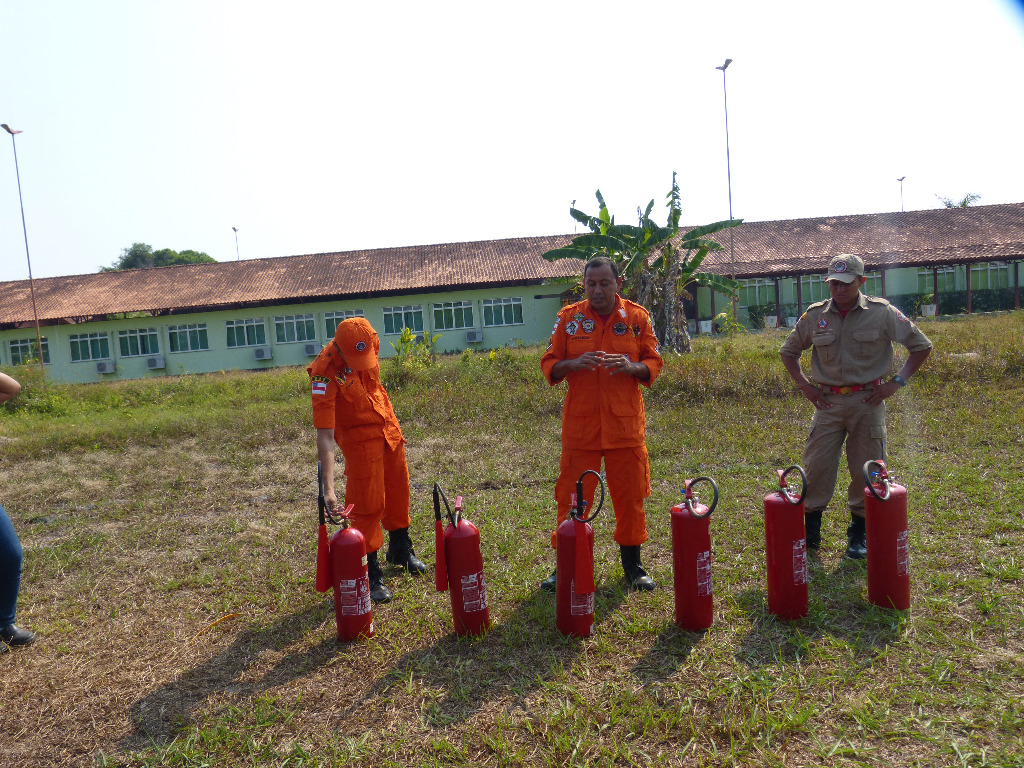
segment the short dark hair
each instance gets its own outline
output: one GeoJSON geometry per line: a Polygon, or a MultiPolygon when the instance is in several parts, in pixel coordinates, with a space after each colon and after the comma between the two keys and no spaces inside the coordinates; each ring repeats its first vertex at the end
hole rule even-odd
{"type": "Polygon", "coordinates": [[[607,256],[594,256],[587,261],[584,270],[584,279],[588,271],[592,268],[599,268],[603,266],[609,266],[617,280],[619,277],[619,273],[617,263],[611,258],[607,256]]]}

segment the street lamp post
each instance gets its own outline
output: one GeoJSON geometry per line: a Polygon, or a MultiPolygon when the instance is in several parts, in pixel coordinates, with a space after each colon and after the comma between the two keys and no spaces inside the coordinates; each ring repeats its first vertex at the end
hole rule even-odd
{"type": "Polygon", "coordinates": [[[239,252],[238,247],[238,234],[237,236],[238,229],[233,226],[232,229],[235,234],[236,248],[236,261],[240,260],[239,252]]]}
{"type": "Polygon", "coordinates": [[[15,136],[23,131],[11,129],[7,124],[0,124],[1,127],[11,135],[16,171],[16,175],[21,213],[30,288],[31,302],[35,328],[37,336],[37,351],[43,384],[45,389],[45,371],[43,365],[43,355],[40,326],[37,312],[28,242],[22,194],[20,183],[20,173],[17,156],[15,136]]]}
{"type": "Polygon", "coordinates": [[[900,184],[901,208],[901,212],[905,211],[904,205],[903,190],[903,181],[907,177],[903,176],[896,179],[900,184]]]}
{"type": "MultiPolygon", "coordinates": [[[[729,219],[733,220],[733,215],[731,191],[731,163],[729,141],[726,70],[733,60],[727,58],[722,66],[715,67],[723,73],[723,100],[725,115],[726,148],[727,154],[727,175],[729,210],[729,219]]],[[[736,272],[733,228],[730,226],[730,250],[732,269],[732,280],[736,280],[736,272]]],[[[734,294],[732,302],[733,306],[733,321],[737,320],[737,299],[734,294]]]]}

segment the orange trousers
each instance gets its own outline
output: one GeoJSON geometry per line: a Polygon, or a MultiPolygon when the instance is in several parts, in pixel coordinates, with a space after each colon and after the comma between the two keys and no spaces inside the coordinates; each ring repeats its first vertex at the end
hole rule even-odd
{"type": "Polygon", "coordinates": [[[371,440],[342,444],[346,475],[345,504],[353,504],[352,526],[364,534],[367,553],[377,552],[383,544],[381,525],[388,531],[409,527],[410,494],[409,475],[403,442],[392,450],[382,436],[371,440]]]}
{"type": "MultiPolygon", "coordinates": [[[[610,496],[616,522],[613,539],[619,544],[625,546],[640,545],[648,539],[644,506],[644,501],[651,493],[648,453],[645,445],[636,447],[602,450],[579,450],[563,448],[560,465],[560,473],[555,489],[559,525],[566,519],[572,506],[571,499],[581,474],[587,470],[600,471],[603,457],[606,473],[607,492],[610,496]]],[[[588,515],[592,513],[598,478],[588,474],[583,481],[584,498],[587,502],[586,510],[588,515]]],[[[556,547],[557,529],[552,535],[552,547],[556,547]]]]}

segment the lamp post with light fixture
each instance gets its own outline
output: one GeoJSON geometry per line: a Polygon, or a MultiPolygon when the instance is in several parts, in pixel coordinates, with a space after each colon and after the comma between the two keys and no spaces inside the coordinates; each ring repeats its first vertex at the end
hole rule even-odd
{"type": "Polygon", "coordinates": [[[238,237],[237,233],[238,231],[237,227],[231,226],[234,233],[236,245],[236,261],[240,260],[239,252],[238,247],[238,237]]]}
{"type": "Polygon", "coordinates": [[[5,130],[11,135],[15,163],[17,184],[19,193],[19,201],[22,221],[30,288],[31,301],[34,323],[37,336],[37,351],[43,384],[45,389],[45,371],[43,365],[43,355],[40,326],[37,312],[28,242],[22,194],[20,182],[20,173],[17,156],[15,136],[23,131],[13,130],[6,123],[0,125],[5,130]]]}
{"type": "Polygon", "coordinates": [[[901,212],[905,211],[904,205],[903,190],[903,181],[907,177],[903,176],[896,179],[900,184],[901,208],[901,212]]]}

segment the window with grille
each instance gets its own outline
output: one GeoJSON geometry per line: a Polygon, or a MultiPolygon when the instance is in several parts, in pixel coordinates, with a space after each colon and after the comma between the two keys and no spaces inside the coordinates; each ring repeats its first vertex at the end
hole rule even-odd
{"type": "Polygon", "coordinates": [[[170,352],[181,352],[209,350],[207,325],[203,323],[171,326],[168,327],[168,339],[170,352]]]}
{"type": "Polygon", "coordinates": [[[407,306],[383,307],[384,334],[400,334],[404,328],[409,328],[413,331],[419,333],[423,331],[423,316],[422,305],[405,305],[407,306]]]}
{"type": "Polygon", "coordinates": [[[483,322],[485,327],[489,327],[524,324],[522,298],[514,297],[515,298],[486,299],[482,300],[483,322]]]}
{"type": "MultiPolygon", "coordinates": [[[[39,351],[40,348],[36,339],[24,339],[10,340],[9,345],[12,365],[21,365],[38,362],[40,358],[39,351]]],[[[48,348],[48,341],[46,337],[41,338],[42,363],[49,364],[50,360],[48,348]]]]}
{"type": "Polygon", "coordinates": [[[159,354],[159,339],[157,330],[153,328],[124,330],[118,332],[120,355],[124,357],[130,357],[155,354],[159,354]]]}
{"type": "Polygon", "coordinates": [[[236,348],[262,345],[266,343],[265,325],[263,319],[247,319],[243,320],[226,320],[227,342],[227,348],[236,348]]]}
{"type": "Polygon", "coordinates": [[[461,301],[459,302],[446,302],[433,305],[434,325],[434,330],[448,330],[473,328],[473,303],[469,301],[461,301]]]}
{"type": "Polygon", "coordinates": [[[275,325],[276,341],[280,343],[312,341],[316,341],[314,314],[303,314],[275,317],[275,325]]]}
{"type": "Polygon", "coordinates": [[[69,337],[72,361],[106,360],[110,359],[109,338],[106,333],[91,333],[87,334],[74,334],[69,337]]]}

